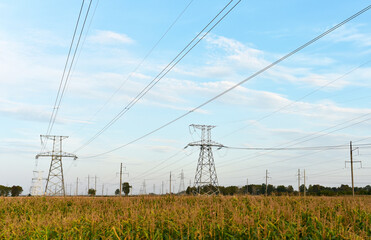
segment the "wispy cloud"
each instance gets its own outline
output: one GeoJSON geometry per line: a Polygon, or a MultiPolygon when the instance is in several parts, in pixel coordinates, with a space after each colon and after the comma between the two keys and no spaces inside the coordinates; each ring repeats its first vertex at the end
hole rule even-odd
{"type": "Polygon", "coordinates": [[[126,35],[126,34],[109,31],[97,30],[94,35],[89,38],[92,42],[103,44],[133,44],[135,41],[126,35]]]}
{"type": "Polygon", "coordinates": [[[367,33],[361,32],[360,29],[366,26],[360,25],[346,25],[348,26],[344,26],[340,29],[329,36],[329,40],[335,42],[349,42],[355,44],[360,47],[367,47],[371,46],[371,32],[367,33]]]}

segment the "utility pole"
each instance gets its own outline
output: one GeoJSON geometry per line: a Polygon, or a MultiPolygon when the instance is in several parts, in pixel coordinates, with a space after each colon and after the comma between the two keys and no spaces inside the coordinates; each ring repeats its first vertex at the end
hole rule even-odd
{"type": "Polygon", "coordinates": [[[352,192],[353,198],[355,194],[354,193],[354,177],[353,173],[354,175],[353,168],[353,154],[352,141],[350,141],[350,153],[351,169],[351,176],[352,188],[352,192]]]}
{"type": "MultiPolygon", "coordinates": [[[[126,170],[126,167],[124,167],[123,166],[123,163],[120,163],[120,173],[119,171],[120,176],[120,180],[119,185],[120,183],[119,187],[120,197],[122,196],[122,190],[123,178],[123,174],[128,174],[127,175],[129,176],[129,173],[125,172],[125,173],[123,171],[123,167],[126,170]]],[[[116,174],[118,174],[117,172],[116,174]]]]}
{"type": "Polygon", "coordinates": [[[155,184],[153,184],[153,194],[155,194],[155,184]]]}
{"type": "Polygon", "coordinates": [[[353,163],[360,163],[360,164],[362,168],[362,162],[360,161],[353,161],[353,151],[360,149],[358,147],[354,148],[352,146],[352,141],[350,141],[350,161],[349,161],[345,161],[345,166],[346,168],[346,163],[349,163],[350,162],[351,166],[351,177],[352,189],[352,193],[353,197],[355,196],[354,187],[354,176],[353,163]]]}
{"type": "Polygon", "coordinates": [[[184,192],[185,191],[184,176],[183,168],[180,175],[180,182],[179,186],[178,193],[184,192]]]}
{"type": "Polygon", "coordinates": [[[266,185],[265,196],[269,195],[268,194],[267,192],[268,188],[268,170],[266,170],[266,178],[265,176],[266,180],[266,185]]]}
{"type": "Polygon", "coordinates": [[[120,183],[119,187],[120,193],[120,198],[122,195],[122,167],[123,167],[121,162],[120,167],[120,183]]]}
{"type": "Polygon", "coordinates": [[[102,196],[104,196],[104,184],[102,184],[102,196]]]}
{"type": "Polygon", "coordinates": [[[306,179],[305,168],[304,170],[304,190],[303,194],[304,192],[304,197],[306,197],[306,179]]]}
{"type": "Polygon", "coordinates": [[[48,175],[45,189],[44,194],[54,196],[65,196],[66,192],[65,191],[64,175],[63,174],[62,158],[70,157],[76,160],[77,156],[73,154],[64,152],[62,150],[62,140],[68,138],[68,136],[43,135],[42,135],[40,135],[41,141],[43,145],[43,138],[47,140],[53,140],[53,148],[51,152],[45,152],[37,154],[35,158],[37,159],[40,157],[51,157],[51,161],[48,175]]]}
{"type": "Polygon", "coordinates": [[[90,188],[90,175],[88,175],[88,192],[90,188]]]}
{"type": "Polygon", "coordinates": [[[90,179],[94,179],[94,177],[90,177],[90,176],[89,174],[87,178],[88,180],[88,187],[87,194],[88,194],[90,187],[90,179]]]}
{"type": "Polygon", "coordinates": [[[75,194],[77,197],[78,193],[78,178],[77,176],[76,185],[76,190],[75,194]]]}
{"type": "Polygon", "coordinates": [[[97,193],[97,176],[95,175],[94,179],[95,177],[95,190],[97,193]]]}
{"type": "Polygon", "coordinates": [[[298,194],[300,197],[300,169],[298,169],[298,194]]]}
{"type": "Polygon", "coordinates": [[[248,187],[248,179],[247,177],[247,181],[246,184],[247,182],[246,187],[246,194],[248,195],[249,194],[248,187]]]}
{"type": "Polygon", "coordinates": [[[172,181],[176,181],[174,180],[172,180],[172,175],[170,171],[170,178],[169,185],[170,189],[169,187],[170,191],[169,192],[171,196],[172,192],[171,187],[172,181]]]}
{"type": "Polygon", "coordinates": [[[211,140],[211,130],[216,126],[208,125],[197,125],[193,124],[189,126],[200,130],[201,130],[201,140],[196,142],[189,143],[186,147],[191,146],[196,146],[200,147],[200,151],[199,156],[197,167],[195,175],[194,186],[200,195],[202,189],[206,194],[216,194],[220,193],[219,190],[218,178],[217,177],[213,154],[212,151],[212,147],[216,147],[220,148],[225,147],[221,144],[211,140]]]}
{"type": "Polygon", "coordinates": [[[164,181],[162,181],[162,184],[161,193],[163,196],[164,185],[164,181]]]}

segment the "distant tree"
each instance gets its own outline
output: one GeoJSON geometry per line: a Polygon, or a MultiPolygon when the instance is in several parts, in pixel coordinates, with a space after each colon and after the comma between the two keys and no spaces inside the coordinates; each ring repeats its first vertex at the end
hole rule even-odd
{"type": "Polygon", "coordinates": [[[307,190],[308,192],[308,188],[304,186],[304,185],[303,183],[300,187],[300,192],[304,193],[302,192],[304,192],[304,187],[306,192],[307,190]]]}
{"type": "Polygon", "coordinates": [[[0,196],[5,196],[3,197],[9,196],[9,194],[11,190],[11,188],[6,186],[0,185],[0,196]]]}
{"type": "Polygon", "coordinates": [[[290,184],[287,188],[287,192],[290,194],[294,192],[293,186],[291,185],[290,184]]]}
{"type": "Polygon", "coordinates": [[[267,189],[268,195],[272,194],[276,189],[273,185],[269,184],[268,183],[268,188],[267,189]]]}
{"type": "Polygon", "coordinates": [[[89,188],[88,193],[90,196],[95,196],[96,194],[96,190],[94,189],[90,189],[89,188]]]}
{"type": "Polygon", "coordinates": [[[276,191],[280,194],[287,192],[287,188],[283,185],[279,185],[278,187],[277,185],[276,191]]]}
{"type": "Polygon", "coordinates": [[[190,195],[191,194],[195,194],[196,193],[196,189],[197,188],[188,186],[186,190],[186,194],[190,195]]]}
{"type": "Polygon", "coordinates": [[[17,186],[13,185],[11,188],[11,196],[13,197],[18,196],[23,192],[23,188],[21,186],[17,186]]]}
{"type": "Polygon", "coordinates": [[[115,190],[115,195],[119,195],[120,194],[120,190],[118,189],[115,190]]]}
{"type": "Polygon", "coordinates": [[[122,185],[122,190],[124,191],[125,195],[125,196],[129,196],[128,195],[130,192],[130,188],[132,188],[132,186],[130,186],[128,182],[124,182],[122,185]]]}

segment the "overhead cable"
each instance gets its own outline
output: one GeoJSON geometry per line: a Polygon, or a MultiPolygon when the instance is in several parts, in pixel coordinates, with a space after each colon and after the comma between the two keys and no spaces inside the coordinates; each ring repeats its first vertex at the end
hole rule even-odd
{"type": "Polygon", "coordinates": [[[176,118],[153,130],[125,144],[108,151],[98,154],[90,156],[84,158],[91,158],[101,156],[115,151],[119,149],[123,148],[144,138],[164,128],[181,119],[199,109],[210,103],[229,92],[241,85],[261,74],[276,65],[298,52],[312,44],[328,34],[332,32],[345,24],[355,18],[367,11],[371,8],[371,5],[368,6],[356,13],[349,17],[343,21],[324,32],[306,43],[295,49],[272,63],[268,65],[262,69],[251,75],[247,78],[238,83],[203,103],[189,111],[176,118]]]}

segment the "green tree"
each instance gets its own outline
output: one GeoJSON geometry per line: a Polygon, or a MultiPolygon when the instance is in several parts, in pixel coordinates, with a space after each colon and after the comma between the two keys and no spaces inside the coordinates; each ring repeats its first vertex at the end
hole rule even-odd
{"type": "Polygon", "coordinates": [[[119,195],[120,191],[121,190],[117,189],[115,191],[115,195],[119,195]]]}
{"type": "Polygon", "coordinates": [[[124,191],[125,195],[125,196],[129,196],[128,195],[130,192],[130,188],[132,188],[132,186],[130,186],[128,182],[124,182],[122,185],[122,190],[124,191]]]}
{"type": "Polygon", "coordinates": [[[90,196],[95,196],[96,194],[96,190],[94,189],[90,189],[89,188],[88,193],[90,196]]]}
{"type": "Polygon", "coordinates": [[[11,188],[6,186],[0,185],[0,196],[5,196],[3,197],[9,196],[9,194],[11,190],[11,188]]]}
{"type": "Polygon", "coordinates": [[[17,196],[18,196],[23,192],[23,188],[21,186],[17,186],[13,185],[11,188],[11,195],[12,197],[17,196]]]}

